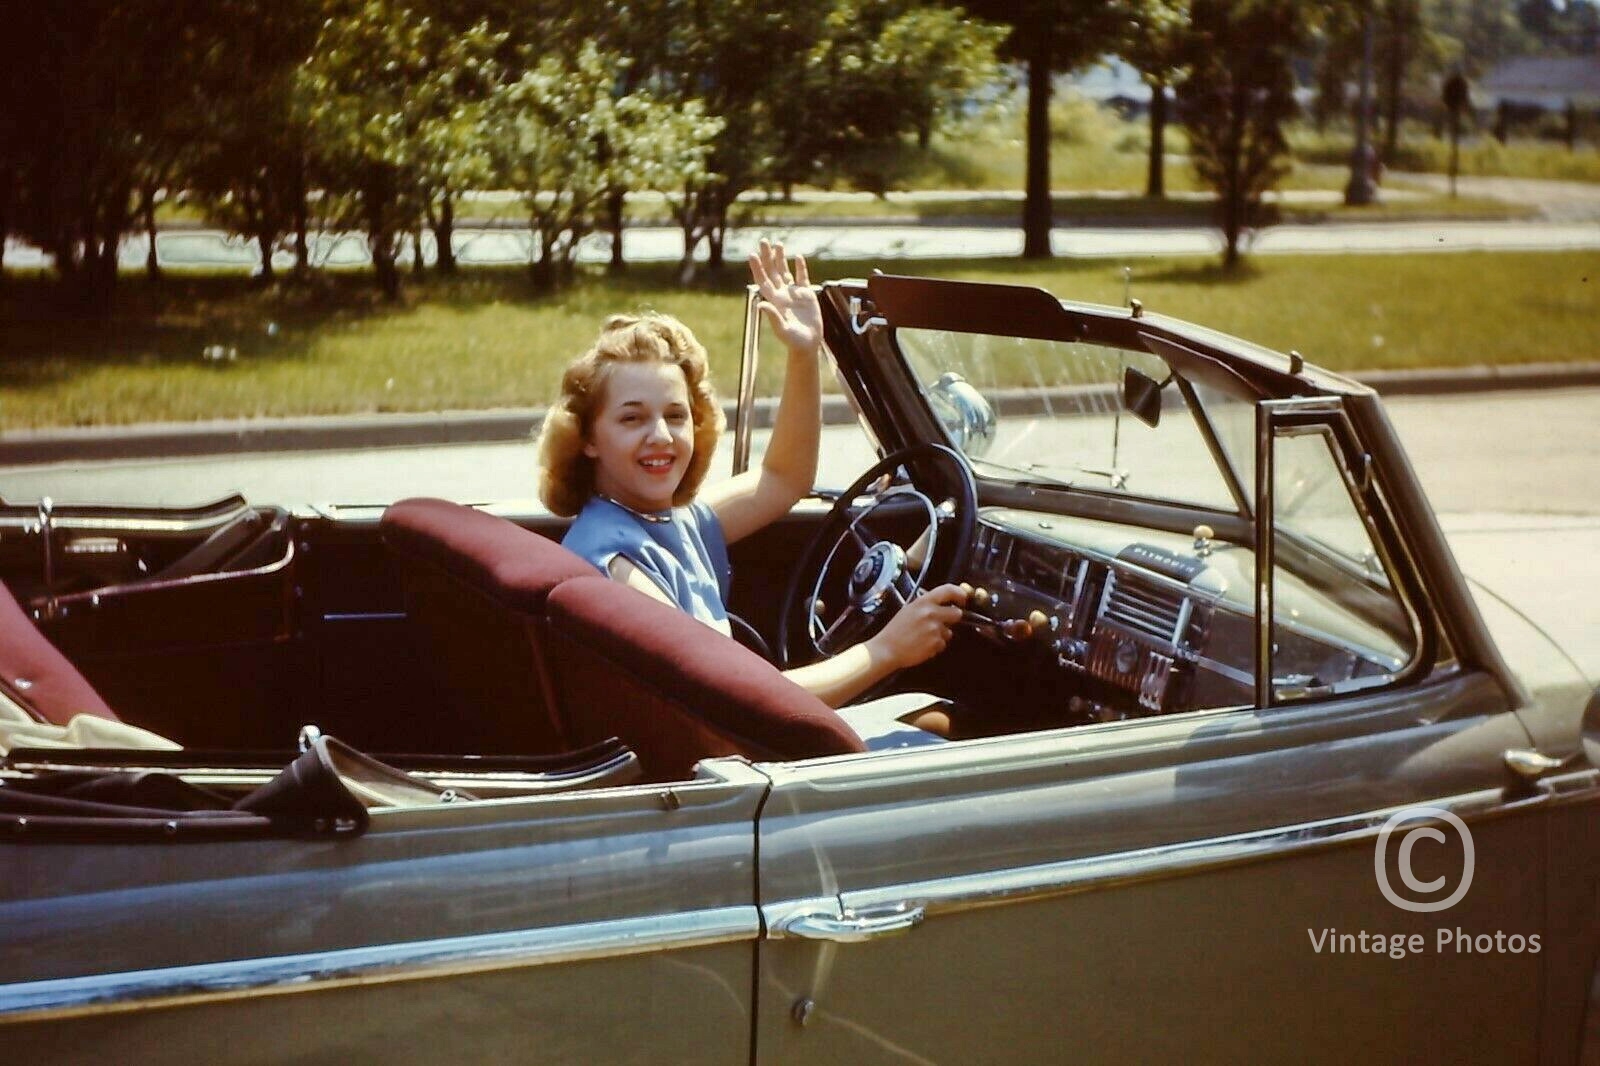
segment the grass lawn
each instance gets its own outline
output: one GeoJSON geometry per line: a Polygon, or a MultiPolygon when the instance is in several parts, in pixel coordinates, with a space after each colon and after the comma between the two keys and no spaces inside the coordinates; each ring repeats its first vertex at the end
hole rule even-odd
{"type": "MultiPolygon", "coordinates": [[[[1459,173],[1465,176],[1526,178],[1600,183],[1600,148],[1591,137],[1569,149],[1564,144],[1519,137],[1502,144],[1483,132],[1464,134],[1460,148],[1459,173]]],[[[1407,124],[1391,169],[1444,174],[1449,170],[1450,142],[1417,125],[1407,124]]],[[[1292,152],[1302,165],[1342,165],[1351,153],[1351,134],[1346,130],[1333,130],[1319,135],[1308,127],[1298,127],[1290,134],[1292,152]]]]}
{"type": "MultiPolygon", "coordinates": [[[[132,276],[123,279],[117,315],[98,323],[52,307],[54,288],[47,279],[9,276],[0,290],[0,429],[170,420],[538,405],[550,398],[565,361],[585,347],[608,312],[654,308],[673,312],[706,342],[720,389],[731,394],[738,366],[743,276],[732,269],[719,281],[689,290],[675,287],[669,267],[635,266],[622,281],[589,274],[557,294],[534,294],[521,270],[489,270],[409,284],[406,303],[388,307],[374,300],[366,273],[329,274],[309,288],[258,291],[236,277],[170,277],[158,287],[132,276]]],[[[1223,275],[1208,258],[1147,259],[1134,262],[1134,293],[1153,311],[1189,319],[1280,349],[1297,348],[1312,361],[1338,370],[1593,359],[1600,350],[1600,253],[1583,252],[1257,257],[1235,276],[1223,275]]],[[[898,272],[1037,285],[1069,299],[1121,303],[1121,263],[1063,259],[1042,263],[1008,259],[817,263],[814,277],[865,276],[875,265],[898,272]]],[[[778,369],[768,360],[766,387],[775,388],[778,369]]]]}

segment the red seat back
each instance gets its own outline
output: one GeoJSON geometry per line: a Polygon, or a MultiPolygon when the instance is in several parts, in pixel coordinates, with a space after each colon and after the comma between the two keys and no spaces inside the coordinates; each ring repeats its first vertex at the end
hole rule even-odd
{"type": "Polygon", "coordinates": [[[761,657],[681,611],[601,576],[572,579],[559,584],[549,596],[550,648],[558,700],[570,739],[580,744],[615,735],[637,752],[648,780],[675,780],[689,777],[696,762],[705,757],[737,754],[761,760],[784,760],[863,751],[862,742],[831,708],[792,682],[761,657]]]}
{"type": "Polygon", "coordinates": [[[554,709],[551,678],[545,655],[545,599],[560,582],[579,576],[597,576],[596,568],[551,540],[497,516],[443,500],[418,498],[398,502],[387,509],[380,524],[384,541],[400,572],[407,612],[421,652],[450,704],[449,749],[478,754],[527,754],[563,751],[573,747],[554,709]]]}
{"type": "Polygon", "coordinates": [[[84,713],[115,721],[120,720],[89,683],[70,662],[40,631],[4,585],[0,583],[0,687],[18,704],[41,721],[64,727],[76,714],[84,713]]]}

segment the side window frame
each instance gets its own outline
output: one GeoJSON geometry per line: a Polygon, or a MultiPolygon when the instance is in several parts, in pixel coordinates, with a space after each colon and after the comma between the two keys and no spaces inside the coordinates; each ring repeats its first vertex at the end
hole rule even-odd
{"type": "Polygon", "coordinates": [[[1333,698],[1352,690],[1335,688],[1288,697],[1274,686],[1274,590],[1276,534],[1276,442],[1283,437],[1309,433],[1326,434],[1332,446],[1329,452],[1352,505],[1394,587],[1395,596],[1410,624],[1413,641],[1410,661],[1381,684],[1383,688],[1403,684],[1431,669],[1435,656],[1436,631],[1417,568],[1385,500],[1372,456],[1362,445],[1339,397],[1318,396],[1258,401],[1257,408],[1255,538],[1256,542],[1255,635],[1254,677],[1256,706],[1263,710],[1316,698],[1333,698]]]}

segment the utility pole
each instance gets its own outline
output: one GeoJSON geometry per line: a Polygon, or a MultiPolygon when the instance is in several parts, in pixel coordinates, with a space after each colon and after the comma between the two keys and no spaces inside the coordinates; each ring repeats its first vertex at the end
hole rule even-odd
{"type": "Polygon", "coordinates": [[[1362,57],[1360,70],[1359,99],[1356,120],[1356,137],[1351,159],[1351,173],[1345,192],[1344,201],[1347,206],[1362,206],[1377,203],[1378,193],[1373,178],[1375,155],[1370,143],[1369,129],[1373,46],[1373,33],[1371,0],[1363,5],[1362,26],[1362,57]]]}

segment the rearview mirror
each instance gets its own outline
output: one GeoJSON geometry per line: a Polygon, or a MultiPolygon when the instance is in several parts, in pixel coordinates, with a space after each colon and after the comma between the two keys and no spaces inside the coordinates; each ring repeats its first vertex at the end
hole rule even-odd
{"type": "Polygon", "coordinates": [[[1162,405],[1161,392],[1173,379],[1171,373],[1164,381],[1158,382],[1135,368],[1127,367],[1124,372],[1122,395],[1122,407],[1153,429],[1159,425],[1162,405]]]}
{"type": "Polygon", "coordinates": [[[928,392],[936,414],[956,447],[969,457],[978,457],[984,454],[992,443],[996,426],[996,417],[992,407],[983,395],[959,374],[952,371],[943,374],[928,392]]]}

